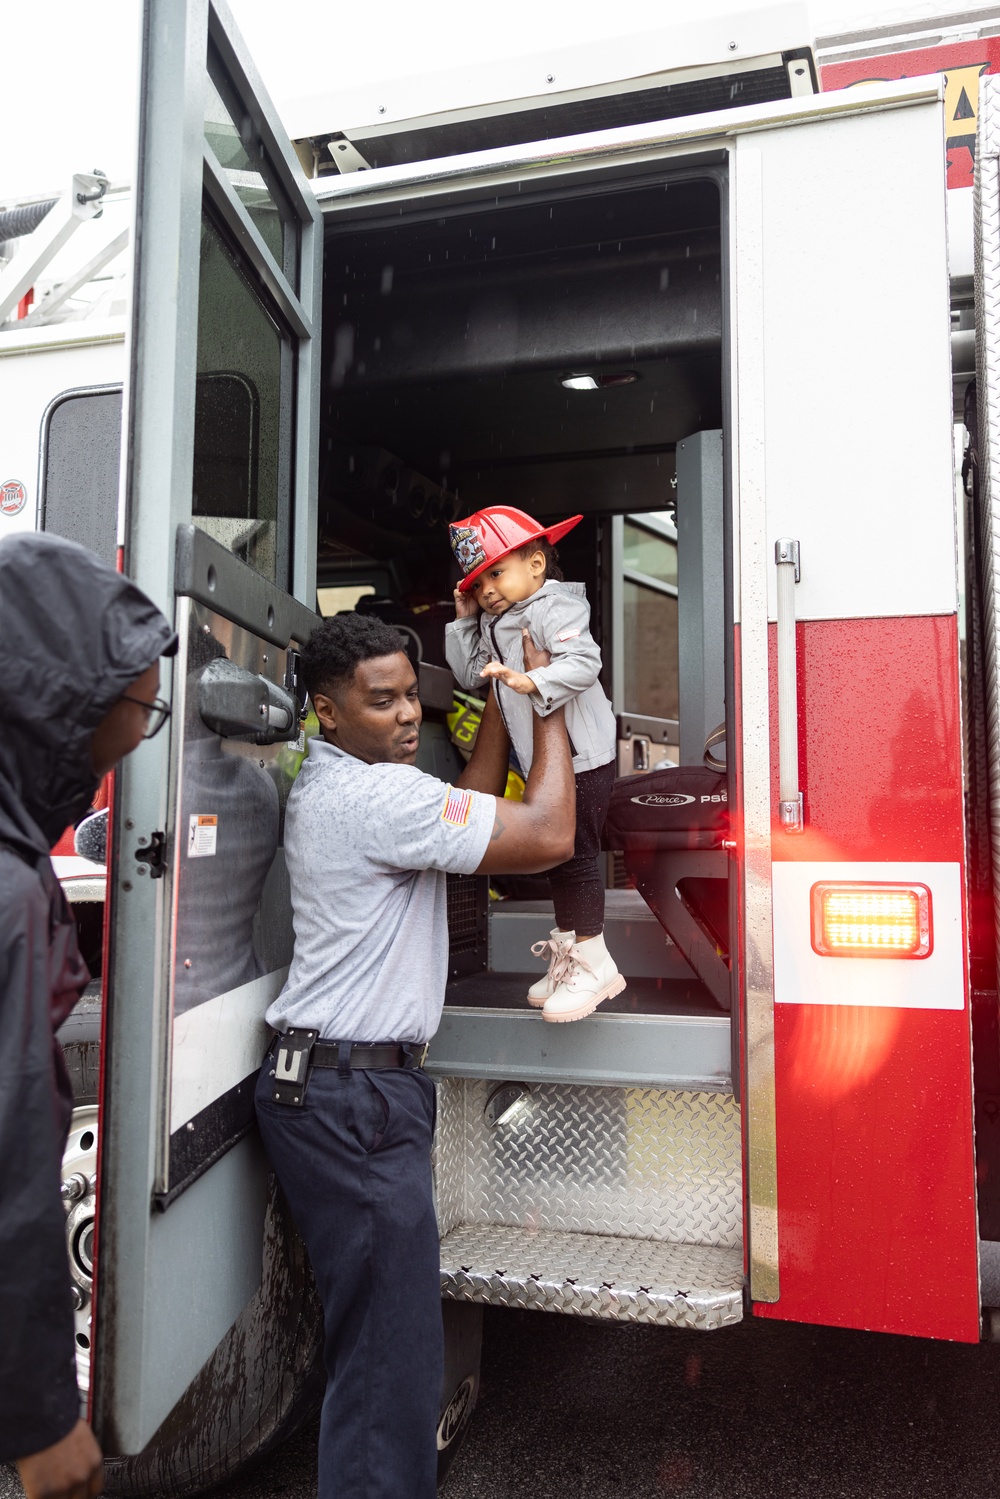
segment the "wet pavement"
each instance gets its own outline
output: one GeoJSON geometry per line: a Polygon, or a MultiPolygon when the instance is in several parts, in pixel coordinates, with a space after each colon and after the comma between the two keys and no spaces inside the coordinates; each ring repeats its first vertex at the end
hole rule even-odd
{"type": "Polygon", "coordinates": [[[1000,1488],[1000,1346],[969,1347],[757,1321],[710,1335],[637,1327],[613,1327],[532,1313],[493,1313],[488,1322],[481,1401],[468,1439],[453,1468],[448,1499],[495,1499],[522,1495],[561,1499],[651,1499],[673,1494],[698,1499],[791,1499],[795,1496],[845,1496],[849,1499],[911,1499],[918,1495],[993,1499],[1000,1488]]]}
{"type": "MultiPolygon", "coordinates": [[[[987,1499],[1000,1492],[1000,1345],[964,1346],[757,1321],[710,1335],[591,1323],[552,1315],[487,1311],[480,1402],[466,1443],[456,1459],[444,1494],[450,1499],[708,1499],[987,1499]]],[[[217,1492],[221,1499],[310,1499],[315,1493],[315,1422],[311,1422],[279,1452],[217,1492]]],[[[8,1470],[0,1470],[0,1499],[13,1499],[20,1491],[8,1470]]]]}

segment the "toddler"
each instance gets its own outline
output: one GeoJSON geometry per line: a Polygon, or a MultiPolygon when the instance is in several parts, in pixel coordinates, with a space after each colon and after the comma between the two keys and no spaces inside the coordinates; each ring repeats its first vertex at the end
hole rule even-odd
{"type": "Polygon", "coordinates": [[[605,891],[599,864],[600,839],[615,778],[617,729],[613,710],[598,681],[602,657],[589,629],[590,613],[583,584],[565,582],[555,560],[554,545],[582,519],[580,515],[546,528],[514,507],[495,506],[450,526],[451,546],[465,575],[455,591],[456,620],[446,626],[445,651],[452,673],[467,691],[492,678],[502,716],[523,774],[529,773],[532,755],[532,711],[543,715],[564,706],[576,784],[576,837],[573,858],[548,872],[557,925],[548,942],[535,944],[531,951],[549,958],[548,972],[528,990],[528,1000],[548,1021],[565,1022],[583,1018],[626,986],[603,939],[605,891]],[[550,654],[551,665],[525,673],[521,633],[526,627],[536,645],[550,654]]]}

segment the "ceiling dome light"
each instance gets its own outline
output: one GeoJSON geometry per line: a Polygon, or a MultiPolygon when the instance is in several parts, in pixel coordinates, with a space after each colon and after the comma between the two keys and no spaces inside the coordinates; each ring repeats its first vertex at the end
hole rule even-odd
{"type": "Polygon", "coordinates": [[[575,391],[589,391],[633,384],[640,378],[634,370],[593,374],[574,373],[561,377],[561,383],[564,388],[575,391]]]}

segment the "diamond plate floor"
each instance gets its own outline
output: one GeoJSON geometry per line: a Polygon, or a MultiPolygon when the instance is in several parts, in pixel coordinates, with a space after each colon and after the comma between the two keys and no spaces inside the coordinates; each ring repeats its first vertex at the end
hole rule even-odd
{"type": "Polygon", "coordinates": [[[442,1294],[458,1299],[516,1308],[568,1312],[584,1317],[712,1330],[737,1323],[742,1319],[743,1249],[722,1248],[546,1230],[510,1228],[494,1225],[461,1225],[445,1235],[441,1245],[442,1294]]]}

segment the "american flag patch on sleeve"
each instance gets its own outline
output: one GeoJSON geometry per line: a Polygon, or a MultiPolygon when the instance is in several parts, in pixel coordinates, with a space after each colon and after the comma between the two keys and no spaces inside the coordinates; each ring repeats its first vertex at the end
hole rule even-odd
{"type": "Polygon", "coordinates": [[[455,788],[449,786],[447,798],[441,816],[441,821],[457,827],[466,827],[471,812],[472,800],[472,793],[466,790],[455,788]]]}

